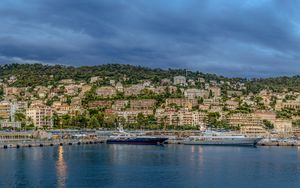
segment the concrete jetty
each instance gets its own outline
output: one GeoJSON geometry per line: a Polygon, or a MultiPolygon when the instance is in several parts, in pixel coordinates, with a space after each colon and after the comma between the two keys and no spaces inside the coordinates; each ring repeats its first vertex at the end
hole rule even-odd
{"type": "Polygon", "coordinates": [[[0,149],[14,148],[27,147],[36,147],[53,146],[72,145],[91,144],[100,144],[105,142],[104,140],[96,139],[84,139],[80,140],[76,139],[71,139],[51,140],[42,140],[34,139],[32,140],[0,140],[0,149]]]}
{"type": "Polygon", "coordinates": [[[285,142],[280,141],[276,142],[261,142],[256,145],[259,146],[294,146],[299,147],[300,145],[300,143],[298,142],[285,142]]]}

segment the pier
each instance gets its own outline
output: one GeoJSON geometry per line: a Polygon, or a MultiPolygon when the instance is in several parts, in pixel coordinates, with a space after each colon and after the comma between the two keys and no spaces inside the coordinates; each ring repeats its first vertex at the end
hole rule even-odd
{"type": "Polygon", "coordinates": [[[35,140],[0,140],[0,149],[14,148],[27,147],[35,147],[54,146],[72,145],[91,144],[100,144],[105,142],[104,140],[96,139],[86,139],[80,140],[76,139],[72,139],[52,140],[39,140],[33,139],[35,140]]]}
{"type": "Polygon", "coordinates": [[[260,142],[256,145],[259,146],[287,146],[294,147],[292,146],[299,147],[300,145],[300,143],[295,141],[296,142],[288,142],[278,141],[276,142],[260,142]]]}

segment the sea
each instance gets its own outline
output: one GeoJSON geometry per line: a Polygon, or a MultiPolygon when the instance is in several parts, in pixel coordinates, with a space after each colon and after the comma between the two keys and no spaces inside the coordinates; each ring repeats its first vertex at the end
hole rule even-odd
{"type": "Polygon", "coordinates": [[[154,146],[93,144],[94,145],[82,145],[43,147],[0,149],[0,187],[5,188],[18,187],[22,188],[27,187],[33,188],[54,187],[86,188],[107,187],[111,188],[126,187],[134,188],[161,187],[194,187],[209,188],[213,187],[228,188],[236,187],[243,188],[271,188],[284,187],[282,188],[300,187],[300,148],[294,147],[238,147],[175,145],[154,146]]]}

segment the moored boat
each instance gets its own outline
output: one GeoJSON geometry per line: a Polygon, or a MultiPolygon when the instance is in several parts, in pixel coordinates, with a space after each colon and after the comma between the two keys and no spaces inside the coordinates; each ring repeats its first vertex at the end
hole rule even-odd
{"type": "Polygon", "coordinates": [[[249,137],[245,135],[228,134],[217,132],[204,132],[202,135],[198,136],[191,136],[187,138],[187,139],[183,141],[183,144],[188,145],[218,145],[237,146],[254,146],[263,138],[257,137],[249,137]]]}
{"type": "Polygon", "coordinates": [[[118,136],[114,137],[110,137],[107,141],[108,144],[128,144],[145,145],[155,145],[162,144],[168,139],[166,138],[153,137],[141,136],[118,136]]]}
{"type": "Polygon", "coordinates": [[[123,128],[119,128],[119,132],[118,135],[109,137],[106,142],[108,144],[125,144],[144,145],[157,145],[162,144],[169,138],[160,137],[156,137],[140,135],[131,134],[124,131],[123,128]]]}

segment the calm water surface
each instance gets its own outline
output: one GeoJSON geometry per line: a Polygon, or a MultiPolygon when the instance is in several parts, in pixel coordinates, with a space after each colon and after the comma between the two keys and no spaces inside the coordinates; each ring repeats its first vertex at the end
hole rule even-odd
{"type": "Polygon", "coordinates": [[[241,187],[245,188],[262,187],[300,187],[300,150],[296,148],[262,147],[255,148],[249,147],[227,147],[193,146],[176,145],[156,146],[112,145],[101,144],[99,145],[64,146],[37,148],[27,148],[0,150],[0,187],[91,187],[241,187]]]}

